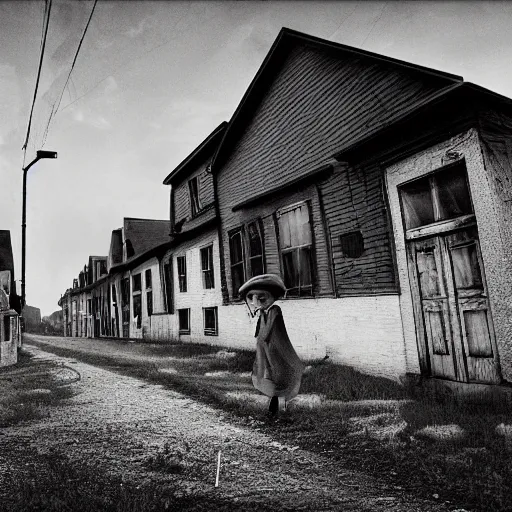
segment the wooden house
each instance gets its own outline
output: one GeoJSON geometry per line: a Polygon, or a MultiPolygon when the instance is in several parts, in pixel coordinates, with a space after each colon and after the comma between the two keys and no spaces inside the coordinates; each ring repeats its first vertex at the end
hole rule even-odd
{"type": "Polygon", "coordinates": [[[20,299],[16,292],[14,273],[14,262],[13,258],[10,231],[6,230],[0,230],[0,367],[12,365],[17,363],[17,350],[21,345],[20,315],[21,309],[20,299]]]}
{"type": "Polygon", "coordinates": [[[211,166],[218,194],[223,305],[219,312],[224,344],[250,347],[253,343],[253,329],[237,290],[248,277],[264,272],[281,274],[289,291],[281,305],[292,341],[304,358],[326,356],[370,373],[394,377],[418,373],[466,382],[496,382],[510,377],[510,331],[510,212],[510,167],[509,120],[501,111],[510,101],[464,82],[460,77],[328,41],[283,28],[229,123],[211,166]],[[483,118],[473,101],[478,95],[487,106],[483,118]]]}
{"type": "Polygon", "coordinates": [[[178,339],[194,342],[218,343],[218,336],[223,336],[219,326],[218,309],[222,302],[220,263],[217,223],[218,216],[213,177],[211,173],[211,160],[228,125],[224,121],[211,134],[166,177],[163,183],[170,186],[170,220],[172,241],[162,261],[162,269],[165,283],[167,316],[159,317],[160,325],[153,333],[153,337],[159,339],[178,339]]]}

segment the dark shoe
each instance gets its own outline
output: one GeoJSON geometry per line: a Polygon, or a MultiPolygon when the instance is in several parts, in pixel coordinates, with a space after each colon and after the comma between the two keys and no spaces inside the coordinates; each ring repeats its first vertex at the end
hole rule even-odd
{"type": "Polygon", "coordinates": [[[269,416],[276,417],[278,413],[279,409],[279,403],[278,398],[279,397],[275,396],[271,398],[269,406],[269,416]]]}

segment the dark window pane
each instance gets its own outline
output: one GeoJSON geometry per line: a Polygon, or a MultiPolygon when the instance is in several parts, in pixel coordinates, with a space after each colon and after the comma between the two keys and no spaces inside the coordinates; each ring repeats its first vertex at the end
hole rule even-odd
{"type": "Polygon", "coordinates": [[[148,316],[151,316],[153,313],[153,295],[152,291],[148,292],[147,293],[147,312],[148,316]]]}
{"type": "Polygon", "coordinates": [[[401,194],[403,207],[403,211],[406,229],[410,229],[433,223],[435,221],[434,216],[432,197],[429,178],[422,178],[401,187],[401,194]]]}
{"type": "Polygon", "coordinates": [[[311,253],[310,248],[302,248],[298,250],[299,258],[299,285],[302,287],[311,286],[312,282],[311,261],[311,253]]]}
{"type": "Polygon", "coordinates": [[[186,292],[187,290],[186,267],[186,258],[183,256],[177,258],[178,275],[179,285],[180,292],[186,292]]]}
{"type": "Polygon", "coordinates": [[[7,316],[4,316],[4,341],[10,341],[11,339],[11,317],[7,316]]]}
{"type": "Polygon", "coordinates": [[[261,255],[263,251],[262,250],[262,241],[259,227],[257,223],[253,222],[248,225],[249,251],[251,256],[261,255]]]}
{"type": "Polygon", "coordinates": [[[250,260],[250,267],[251,277],[252,277],[263,274],[264,272],[263,259],[262,255],[258,257],[252,258],[250,260]]]}
{"type": "Polygon", "coordinates": [[[299,270],[298,251],[290,251],[283,254],[284,278],[284,283],[287,288],[294,288],[299,286],[299,270]]]}
{"type": "Polygon", "coordinates": [[[147,269],[145,272],[145,281],[146,289],[151,288],[152,288],[152,274],[151,269],[147,269]]]}
{"type": "Polygon", "coordinates": [[[241,232],[237,232],[230,237],[230,253],[231,265],[235,265],[243,260],[243,252],[242,243],[241,232]]]}
{"type": "Polygon", "coordinates": [[[243,264],[239,264],[231,267],[233,295],[234,297],[238,297],[239,293],[239,289],[244,282],[244,271],[243,264]]]}
{"type": "Polygon", "coordinates": [[[466,176],[466,170],[464,164],[435,175],[435,180],[438,190],[439,208],[440,220],[451,219],[459,216],[473,213],[468,186],[466,176]]]}
{"type": "Polygon", "coordinates": [[[200,210],[200,206],[198,192],[198,187],[197,176],[189,181],[189,188],[191,208],[191,212],[192,216],[196,215],[200,210]]]}
{"type": "Polygon", "coordinates": [[[478,260],[476,244],[474,244],[452,248],[451,252],[454,275],[455,282],[457,289],[471,289],[475,288],[479,289],[483,289],[482,279],[478,260]]]}
{"type": "Polygon", "coordinates": [[[189,317],[189,309],[180,309],[178,311],[179,325],[179,329],[180,333],[186,333],[190,332],[189,317]]]}
{"type": "Polygon", "coordinates": [[[138,274],[133,276],[133,291],[141,291],[141,274],[138,274]]]}
{"type": "Polygon", "coordinates": [[[205,334],[210,335],[217,335],[217,310],[216,306],[211,308],[203,308],[204,316],[204,328],[205,334]]]}
{"type": "Polygon", "coordinates": [[[165,286],[166,296],[166,302],[167,312],[172,314],[174,312],[173,297],[173,285],[172,266],[172,262],[170,259],[169,263],[164,265],[165,286]]]}
{"type": "Polygon", "coordinates": [[[133,296],[133,318],[137,320],[137,328],[141,328],[142,318],[141,298],[141,294],[133,296]]]}

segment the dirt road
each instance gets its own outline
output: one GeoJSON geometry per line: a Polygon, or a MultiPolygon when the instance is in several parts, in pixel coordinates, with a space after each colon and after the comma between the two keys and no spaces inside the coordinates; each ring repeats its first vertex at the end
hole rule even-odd
{"type": "MultiPolygon", "coordinates": [[[[163,485],[171,483],[177,486],[179,495],[194,496],[194,503],[186,510],[244,510],[379,511],[418,512],[447,510],[440,504],[424,501],[383,485],[363,474],[348,470],[320,455],[277,443],[254,427],[248,428],[229,422],[221,412],[168,389],[74,360],[55,356],[26,343],[25,348],[39,358],[57,360],[78,372],[82,379],[73,385],[77,393],[63,406],[50,409],[49,418],[0,430],[0,443],[4,446],[17,446],[26,452],[44,453],[56,449],[63,451],[77,465],[91,462],[101,470],[120,476],[134,486],[150,481],[163,485]],[[148,469],[148,461],[165,452],[176,459],[176,475],[148,469]],[[219,449],[221,453],[220,486],[215,488],[216,466],[219,449]]],[[[79,343],[83,349],[89,339],[79,343]]]]}

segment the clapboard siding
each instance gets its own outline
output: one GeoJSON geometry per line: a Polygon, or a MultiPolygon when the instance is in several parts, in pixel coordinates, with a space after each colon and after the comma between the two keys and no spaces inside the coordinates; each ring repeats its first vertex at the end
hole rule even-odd
{"type": "Polygon", "coordinates": [[[228,208],[256,193],[271,189],[296,177],[338,150],[341,145],[358,138],[366,131],[381,124],[395,116],[398,108],[405,108],[438,90],[447,82],[424,74],[421,78],[414,72],[400,69],[390,64],[369,62],[363,58],[346,57],[337,58],[305,45],[292,49],[282,68],[275,78],[226,161],[219,171],[219,191],[228,208]],[[257,172],[257,191],[253,188],[257,172]]]}
{"type": "Polygon", "coordinates": [[[207,167],[211,159],[211,154],[209,154],[194,171],[189,174],[186,179],[173,185],[175,187],[174,198],[175,223],[187,218],[182,230],[187,231],[187,224],[192,217],[191,210],[188,181],[194,177],[198,177],[198,191],[200,204],[202,208],[210,206],[214,203],[214,195],[213,178],[211,173],[207,171],[207,167]]]}
{"type": "MultiPolygon", "coordinates": [[[[282,268],[278,246],[274,214],[278,209],[303,201],[309,201],[311,210],[315,268],[315,283],[314,290],[315,296],[332,296],[333,292],[330,277],[330,264],[326,237],[321,210],[320,199],[314,184],[292,193],[284,193],[276,194],[268,200],[264,201],[253,207],[237,211],[237,222],[232,225],[230,229],[236,228],[261,217],[264,232],[265,270],[270,273],[282,274],[282,268]]],[[[232,300],[230,258],[229,237],[227,231],[223,231],[223,241],[226,266],[225,270],[226,276],[227,288],[224,292],[226,297],[232,300]]]]}
{"type": "Polygon", "coordinates": [[[354,167],[350,166],[340,167],[322,186],[322,193],[331,242],[336,288],[338,294],[390,292],[396,290],[396,284],[388,221],[382,186],[382,171],[377,164],[365,164],[354,167]],[[340,236],[353,231],[361,231],[364,243],[364,253],[358,258],[348,258],[341,250],[340,236]]]}

